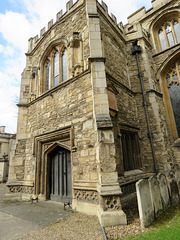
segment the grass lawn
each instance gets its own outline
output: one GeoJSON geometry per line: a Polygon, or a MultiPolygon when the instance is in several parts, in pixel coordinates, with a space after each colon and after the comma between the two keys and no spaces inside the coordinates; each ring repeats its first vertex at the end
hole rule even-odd
{"type": "Polygon", "coordinates": [[[154,222],[149,228],[149,229],[147,232],[139,234],[136,236],[129,236],[124,239],[131,240],[142,240],[140,239],[147,240],[180,240],[180,202],[178,205],[172,206],[164,213],[157,219],[154,222]]]}

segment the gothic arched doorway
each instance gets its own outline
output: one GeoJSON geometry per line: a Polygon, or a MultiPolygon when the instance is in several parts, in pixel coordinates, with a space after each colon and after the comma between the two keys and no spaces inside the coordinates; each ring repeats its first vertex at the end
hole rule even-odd
{"type": "Polygon", "coordinates": [[[71,160],[70,151],[66,149],[59,146],[57,146],[53,151],[48,154],[48,160],[49,176],[49,199],[56,201],[72,203],[72,194],[71,173],[71,160]]]}

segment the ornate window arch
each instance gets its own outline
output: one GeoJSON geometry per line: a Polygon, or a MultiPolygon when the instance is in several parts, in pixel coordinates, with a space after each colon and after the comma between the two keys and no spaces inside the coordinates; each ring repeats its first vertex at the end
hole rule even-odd
{"type": "Polygon", "coordinates": [[[51,46],[46,53],[43,58],[42,65],[42,70],[43,68],[42,75],[42,92],[43,92],[52,88],[56,86],[62,82],[68,79],[68,70],[67,53],[67,49],[65,45],[66,44],[59,43],[61,44],[56,44],[55,46],[51,46]]]}
{"type": "Polygon", "coordinates": [[[180,13],[178,12],[173,12],[162,15],[153,25],[153,28],[152,28],[155,44],[157,48],[158,51],[162,51],[176,44],[180,43],[180,13]]]}
{"type": "Polygon", "coordinates": [[[162,86],[165,100],[166,108],[168,115],[169,123],[171,132],[174,139],[180,138],[180,58],[178,59],[177,59],[172,63],[167,66],[162,76],[163,81],[162,82],[162,86]]]}

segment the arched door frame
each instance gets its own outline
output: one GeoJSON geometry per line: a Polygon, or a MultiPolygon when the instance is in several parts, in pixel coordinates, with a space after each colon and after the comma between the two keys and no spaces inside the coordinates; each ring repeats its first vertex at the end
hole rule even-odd
{"type": "MultiPolygon", "coordinates": [[[[35,180],[35,189],[34,194],[37,196],[41,197],[42,201],[47,199],[47,172],[48,154],[54,149],[58,146],[59,146],[70,151],[70,153],[75,150],[74,149],[74,140],[73,127],[70,126],[68,127],[39,135],[34,138],[33,153],[34,156],[36,161],[35,180]]],[[[72,168],[72,153],[71,155],[71,170],[72,168]]]]}
{"type": "MultiPolygon", "coordinates": [[[[50,194],[50,188],[49,183],[50,185],[49,171],[51,158],[50,156],[57,147],[60,147],[64,149],[69,151],[70,153],[70,157],[71,155],[71,151],[70,147],[64,144],[59,142],[57,142],[53,143],[49,148],[47,148],[43,155],[44,161],[44,165],[45,169],[44,174],[45,172],[44,181],[44,187],[46,199],[48,199],[50,194]]],[[[72,160],[71,162],[71,177],[72,175],[72,160]]],[[[71,181],[71,185],[72,187],[72,183],[71,181]]],[[[72,182],[72,177],[71,180],[72,182]]]]}

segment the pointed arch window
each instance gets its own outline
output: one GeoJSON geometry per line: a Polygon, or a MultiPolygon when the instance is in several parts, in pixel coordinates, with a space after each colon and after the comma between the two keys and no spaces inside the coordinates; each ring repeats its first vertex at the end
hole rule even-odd
{"type": "Polygon", "coordinates": [[[169,96],[172,108],[173,113],[176,126],[178,135],[179,138],[180,136],[180,61],[177,61],[173,67],[171,67],[166,75],[166,80],[169,96]]]}
{"type": "Polygon", "coordinates": [[[180,26],[179,21],[175,19],[172,19],[166,22],[159,28],[158,32],[159,40],[161,48],[161,50],[163,50],[176,44],[180,42],[180,26]]]}
{"type": "Polygon", "coordinates": [[[67,53],[67,49],[62,45],[56,45],[49,53],[46,57],[43,63],[43,74],[42,78],[43,82],[42,87],[42,92],[43,92],[50,89],[51,88],[56,86],[62,82],[68,79],[68,68],[67,53]]]}

